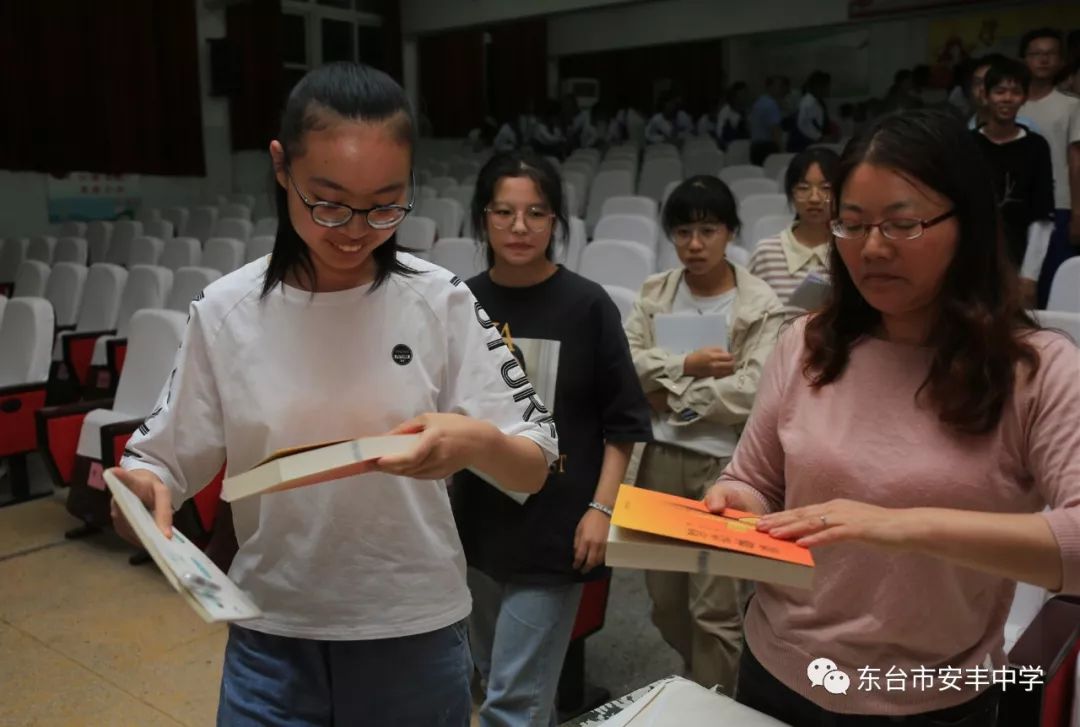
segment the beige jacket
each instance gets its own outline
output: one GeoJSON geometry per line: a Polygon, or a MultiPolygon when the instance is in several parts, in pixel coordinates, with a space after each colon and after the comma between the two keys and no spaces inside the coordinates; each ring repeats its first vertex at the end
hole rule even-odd
{"type": "Polygon", "coordinates": [[[625,327],[634,364],[645,393],[666,389],[669,393],[668,404],[672,411],[669,421],[672,425],[685,426],[704,419],[740,428],[746,422],[753,404],[763,367],[775,344],[784,318],[782,304],[769,286],[740,266],[735,265],[736,295],[733,306],[733,321],[730,333],[730,353],[735,357],[735,372],[728,377],[695,379],[683,373],[684,355],[668,352],[655,346],[653,316],[670,312],[683,272],[681,268],[650,276],[644,283],[625,327]]]}

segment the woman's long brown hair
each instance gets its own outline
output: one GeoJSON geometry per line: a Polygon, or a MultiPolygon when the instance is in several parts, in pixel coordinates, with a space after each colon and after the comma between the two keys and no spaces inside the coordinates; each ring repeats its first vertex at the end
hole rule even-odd
{"type": "MultiPolygon", "coordinates": [[[[895,113],[877,120],[846,146],[833,184],[839,200],[854,168],[864,163],[887,168],[927,186],[949,199],[954,207],[959,228],[956,253],[947,270],[940,294],[939,314],[926,344],[933,349],[931,367],[918,393],[934,407],[941,421],[961,433],[986,434],[997,425],[1014,388],[1017,365],[1025,363],[1031,376],[1039,369],[1039,354],[1025,338],[1040,327],[1021,305],[1016,271],[1006,256],[1002,228],[993,189],[991,171],[970,133],[959,120],[943,112],[918,110],[895,113]]],[[[815,388],[825,386],[839,379],[848,364],[850,352],[862,337],[872,334],[881,324],[881,314],[861,296],[834,244],[829,258],[834,291],[822,311],[810,318],[805,329],[806,356],[803,370],[815,388]]]]}

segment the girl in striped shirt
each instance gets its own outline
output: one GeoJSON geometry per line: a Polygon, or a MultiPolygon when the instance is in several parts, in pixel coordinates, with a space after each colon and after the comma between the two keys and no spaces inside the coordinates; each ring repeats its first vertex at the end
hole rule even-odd
{"type": "Polygon", "coordinates": [[[802,152],[791,160],[785,176],[785,192],[795,211],[795,219],[791,226],[775,237],[765,238],[757,243],[749,264],[750,273],[770,284],[783,304],[787,305],[792,294],[803,280],[812,272],[825,273],[828,266],[829,244],[832,240],[830,217],[832,189],[831,184],[838,157],[831,149],[813,148],[802,152]]]}

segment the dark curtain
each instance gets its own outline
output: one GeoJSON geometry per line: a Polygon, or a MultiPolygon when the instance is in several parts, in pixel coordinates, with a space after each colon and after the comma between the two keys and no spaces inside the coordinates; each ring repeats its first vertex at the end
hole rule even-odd
{"type": "Polygon", "coordinates": [[[0,3],[0,66],[3,70],[4,110],[0,115],[0,168],[63,174],[77,169],[105,173],[203,176],[205,172],[201,114],[195,4],[190,0],[10,0],[0,3]]]}
{"type": "Polygon", "coordinates": [[[483,30],[469,29],[420,38],[419,46],[421,103],[431,121],[437,136],[462,136],[481,124],[484,116],[484,61],[483,30]]]}
{"type": "Polygon", "coordinates": [[[289,89],[283,88],[281,37],[281,0],[251,0],[246,3],[229,7],[226,12],[226,38],[234,53],[239,67],[236,71],[239,81],[236,90],[228,96],[232,150],[265,150],[278,130],[284,98],[289,89]]]}
{"type": "Polygon", "coordinates": [[[673,91],[683,96],[685,108],[695,119],[722,96],[723,73],[722,66],[722,41],[718,39],[704,41],[638,48],[622,49],[561,57],[559,63],[560,79],[579,77],[596,78],[600,83],[601,103],[611,109],[632,105],[641,110],[648,118],[654,111],[653,87],[656,80],[671,79],[673,91]]]}
{"type": "Polygon", "coordinates": [[[499,121],[511,120],[524,111],[533,102],[534,113],[542,113],[542,105],[547,98],[547,21],[541,18],[494,26],[489,30],[491,41],[487,48],[487,96],[489,112],[499,121]]]}

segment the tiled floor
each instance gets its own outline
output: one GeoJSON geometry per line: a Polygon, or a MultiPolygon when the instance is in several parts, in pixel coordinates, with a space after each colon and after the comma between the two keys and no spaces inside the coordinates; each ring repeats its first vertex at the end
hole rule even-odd
{"type": "MultiPolygon", "coordinates": [[[[127,563],[131,548],[110,533],[78,541],[65,541],[63,533],[78,523],[65,512],[62,494],[0,510],[0,725],[129,725],[151,727],[158,725],[213,725],[216,708],[225,636],[225,627],[205,624],[169,587],[152,564],[134,568],[127,563]]],[[[619,695],[680,669],[676,655],[664,645],[648,618],[648,602],[640,572],[620,572],[614,577],[605,628],[587,641],[588,680],[619,695]]],[[[38,461],[30,463],[34,491],[49,489],[38,461]]],[[[4,496],[8,483],[0,478],[0,496],[4,496]]]]}

